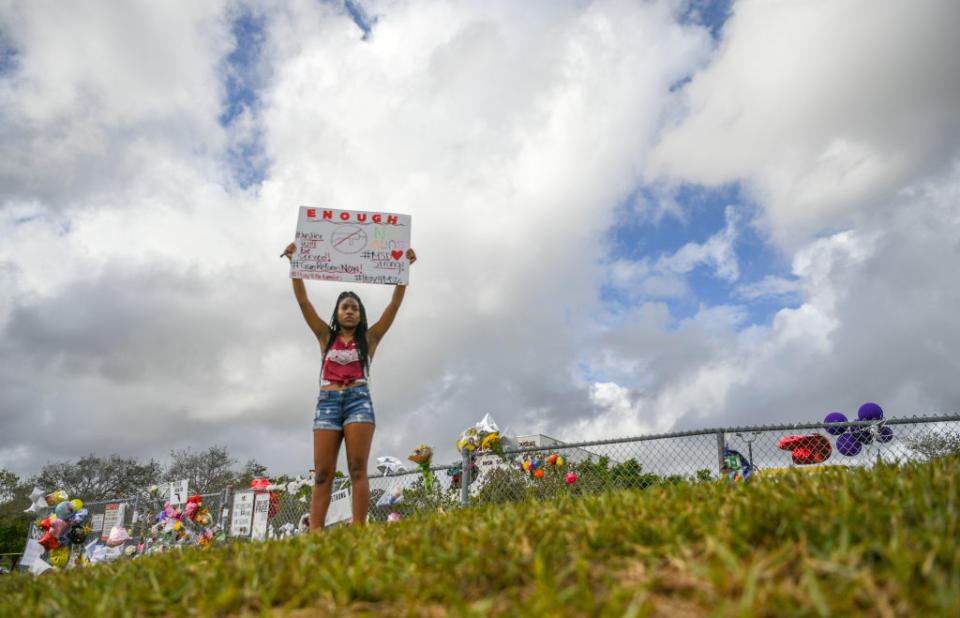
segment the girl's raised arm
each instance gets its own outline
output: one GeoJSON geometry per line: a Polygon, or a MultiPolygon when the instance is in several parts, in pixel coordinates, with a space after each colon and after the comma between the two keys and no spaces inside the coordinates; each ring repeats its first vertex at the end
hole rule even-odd
{"type": "MultiPolygon", "coordinates": [[[[329,340],[330,329],[327,323],[322,320],[316,312],[308,298],[305,286],[302,279],[292,278],[294,293],[305,320],[319,341],[323,350],[325,351],[329,340]]],[[[295,243],[290,243],[286,248],[282,255],[291,259],[296,247],[295,243]]]]}
{"type": "MultiPolygon", "coordinates": [[[[372,326],[367,331],[367,340],[371,355],[380,341],[389,329],[393,322],[399,309],[405,294],[406,285],[397,285],[394,289],[392,300],[385,309],[380,319],[372,326]]],[[[413,248],[407,250],[406,255],[411,266],[417,258],[413,248]]]]}

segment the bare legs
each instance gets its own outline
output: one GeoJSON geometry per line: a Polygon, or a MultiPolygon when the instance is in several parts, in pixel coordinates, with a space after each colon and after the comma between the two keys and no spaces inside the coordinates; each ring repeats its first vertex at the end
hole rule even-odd
{"type": "Polygon", "coordinates": [[[323,528],[331,497],[333,481],[335,475],[337,458],[342,437],[341,432],[333,430],[314,430],[314,462],[315,476],[310,509],[310,528],[312,532],[323,528]]]}
{"type": "Polygon", "coordinates": [[[352,423],[344,426],[344,433],[346,444],[347,460],[351,483],[353,525],[365,525],[369,504],[369,483],[367,473],[368,458],[375,426],[373,423],[352,423]]]}
{"type": "Polygon", "coordinates": [[[314,430],[314,455],[315,481],[311,501],[310,529],[315,531],[323,528],[330,502],[338,455],[341,441],[345,439],[349,474],[351,479],[353,521],[354,525],[361,525],[365,523],[369,505],[369,483],[367,475],[367,467],[370,448],[375,427],[373,423],[352,423],[344,426],[343,433],[333,430],[314,430]]]}

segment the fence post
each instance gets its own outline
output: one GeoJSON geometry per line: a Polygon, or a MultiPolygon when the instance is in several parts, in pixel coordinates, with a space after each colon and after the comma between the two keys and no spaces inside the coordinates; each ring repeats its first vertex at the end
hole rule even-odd
{"type": "Polygon", "coordinates": [[[717,433],[718,462],[718,477],[722,479],[724,464],[724,456],[725,446],[724,433],[721,429],[717,433]]]}
{"type": "Polygon", "coordinates": [[[469,469],[470,451],[465,448],[461,452],[461,472],[460,476],[461,490],[461,502],[462,506],[467,506],[469,498],[470,468],[469,469]]]}
{"type": "Polygon", "coordinates": [[[224,488],[221,500],[221,505],[219,521],[220,521],[220,527],[224,534],[224,539],[229,539],[229,514],[230,500],[232,492],[232,486],[228,486],[224,488]]]}
{"type": "Polygon", "coordinates": [[[142,527],[140,524],[140,518],[139,505],[140,497],[139,490],[135,497],[133,508],[133,513],[131,519],[131,538],[135,538],[136,546],[143,542],[142,541],[143,536],[142,527]]]}

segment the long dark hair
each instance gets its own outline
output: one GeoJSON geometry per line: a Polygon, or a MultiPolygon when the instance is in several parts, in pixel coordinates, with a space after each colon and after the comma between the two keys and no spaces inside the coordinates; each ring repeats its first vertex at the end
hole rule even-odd
{"type": "Polygon", "coordinates": [[[355,299],[359,307],[360,320],[354,331],[354,340],[361,365],[366,376],[369,372],[369,364],[368,343],[366,337],[367,327],[367,320],[364,306],[358,295],[351,291],[344,291],[338,296],[330,322],[330,338],[324,352],[321,368],[324,367],[327,354],[341,332],[342,328],[338,320],[338,308],[342,301],[347,298],[355,299]]]}

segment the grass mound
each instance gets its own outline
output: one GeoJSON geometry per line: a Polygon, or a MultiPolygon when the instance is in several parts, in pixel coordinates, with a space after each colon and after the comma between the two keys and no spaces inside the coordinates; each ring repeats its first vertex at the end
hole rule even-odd
{"type": "Polygon", "coordinates": [[[573,615],[696,615],[716,613],[723,615],[960,615],[960,547],[957,543],[959,457],[951,457],[927,463],[763,478],[751,484],[691,483],[555,501],[485,506],[447,514],[422,514],[397,524],[335,529],[323,534],[263,543],[239,543],[172,553],[40,576],[16,575],[0,578],[1,614],[60,616],[271,613],[299,616],[315,612],[486,615],[496,612],[573,615]]]}

